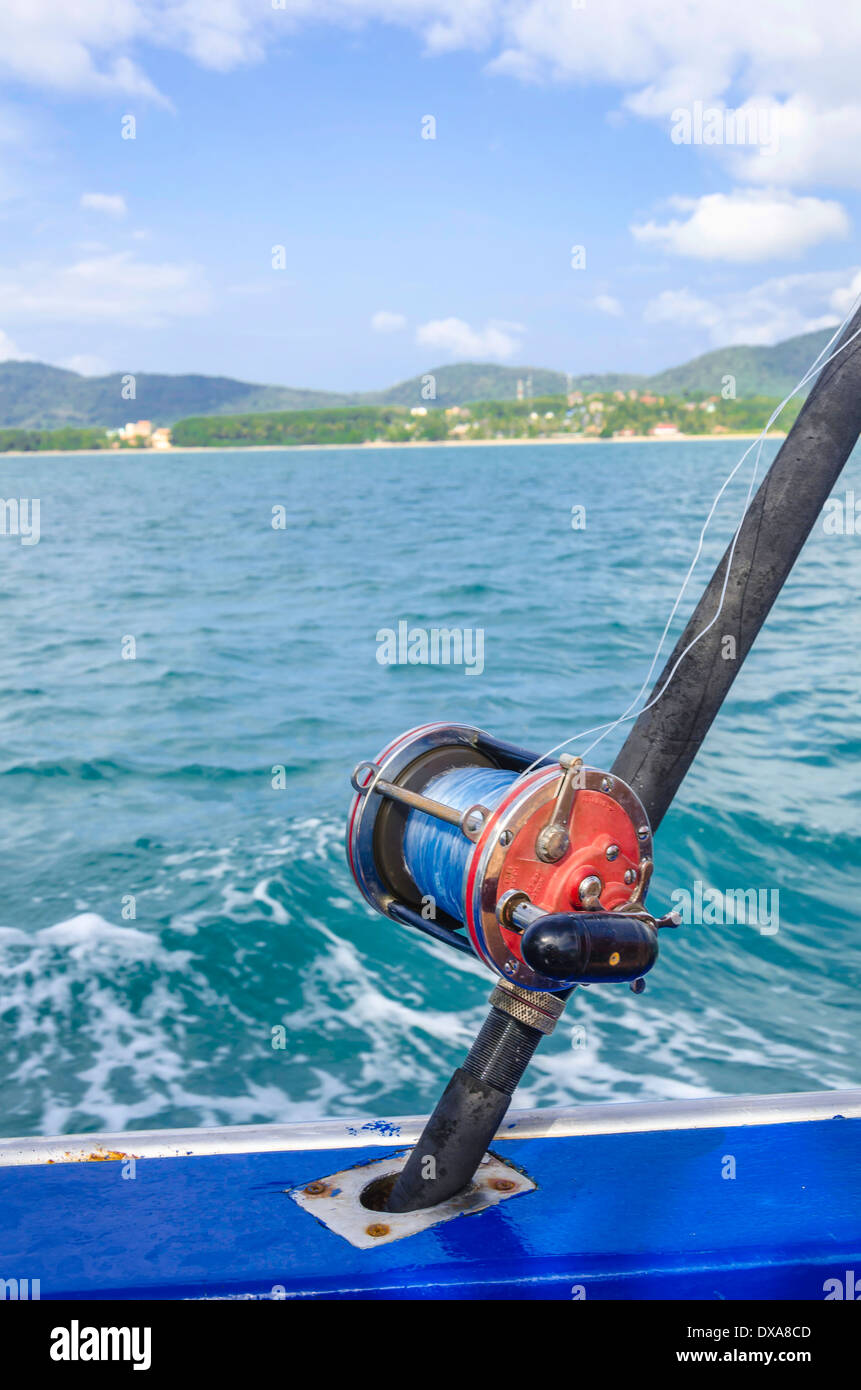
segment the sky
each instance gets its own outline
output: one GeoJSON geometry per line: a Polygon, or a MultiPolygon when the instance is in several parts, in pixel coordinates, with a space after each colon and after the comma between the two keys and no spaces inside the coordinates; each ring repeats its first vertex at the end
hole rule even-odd
{"type": "Polygon", "coordinates": [[[0,14],[0,358],[36,359],[83,372],[192,372],[307,388],[370,391],[455,360],[490,361],[568,371],[656,371],[729,343],[769,343],[841,320],[861,288],[861,254],[857,247],[861,177],[861,7],[842,0],[426,0],[4,0],[0,14]]]}

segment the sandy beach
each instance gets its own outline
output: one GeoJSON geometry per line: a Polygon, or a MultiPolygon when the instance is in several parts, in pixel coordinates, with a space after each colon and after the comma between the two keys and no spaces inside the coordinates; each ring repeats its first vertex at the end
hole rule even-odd
{"type": "MultiPolygon", "coordinates": [[[[109,457],[146,454],[163,456],[217,452],[279,452],[408,449],[412,451],[443,448],[469,448],[534,445],[604,445],[641,443],[667,444],[756,440],[761,437],[761,432],[732,433],[716,435],[682,435],[660,438],[644,435],[615,438],[553,436],[527,439],[521,438],[395,442],[387,441],[370,441],[348,444],[245,445],[225,444],[202,446],[173,446],[167,449],[143,447],[123,450],[41,450],[3,451],[0,458],[18,458],[78,456],[109,457]]],[[[767,438],[784,439],[787,431],[769,430],[767,438]]]]}

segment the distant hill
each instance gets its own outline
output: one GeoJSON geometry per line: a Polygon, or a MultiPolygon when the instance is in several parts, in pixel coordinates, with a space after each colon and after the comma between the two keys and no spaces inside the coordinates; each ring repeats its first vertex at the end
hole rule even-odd
{"type": "Polygon", "coordinates": [[[449,406],[479,400],[503,400],[516,399],[518,379],[526,386],[527,378],[532,377],[532,393],[536,396],[557,394],[565,390],[566,374],[547,369],[523,367],[508,367],[493,363],[461,363],[433,368],[426,374],[407,379],[382,392],[365,394],[363,403],[386,405],[412,405],[423,403],[449,406]],[[436,395],[434,402],[426,402],[422,393],[427,376],[433,376],[436,395]]]}
{"type": "MultiPolygon", "coordinates": [[[[783,396],[792,390],[811,362],[831,336],[833,330],[825,329],[792,338],[772,346],[736,346],[712,351],[682,365],[651,375],[616,373],[591,374],[569,377],[564,373],[538,368],[466,363],[431,369],[435,379],[438,405],[464,404],[479,400],[515,400],[519,383],[530,383],[534,397],[559,394],[569,388],[586,392],[638,389],[668,395],[719,394],[724,375],[734,375],[738,397],[783,396]]],[[[422,376],[403,381],[386,391],[354,398],[360,403],[413,405],[421,400],[422,376]]]]}
{"type": "Polygon", "coordinates": [[[738,346],[712,351],[687,363],[650,376],[605,373],[573,377],[545,368],[504,366],[492,363],[465,363],[441,366],[379,392],[341,393],[254,384],[221,377],[140,373],[135,376],[135,400],[123,399],[123,373],[93,378],[41,363],[8,361],[0,363],[0,427],[55,428],[66,425],[116,428],[129,420],[145,418],[166,426],[189,416],[251,413],[363,405],[458,405],[477,400],[515,400],[519,382],[536,397],[563,393],[568,385],[585,392],[635,388],[668,395],[719,394],[723,376],[734,375],[739,398],[786,395],[830,336],[828,329],[795,337],[770,347],[738,346]],[[427,374],[434,377],[436,397],[428,402],[423,392],[427,374]]]}
{"type": "Polygon", "coordinates": [[[31,428],[54,428],[66,425],[117,428],[128,421],[146,418],[158,424],[171,424],[188,414],[215,414],[315,408],[348,404],[355,398],[334,393],[250,384],[227,378],[187,375],[135,374],[135,399],[123,399],[123,373],[116,373],[102,377],[86,377],[67,370],[40,363],[9,361],[0,363],[0,426],[31,428]]]}
{"type": "MultiPolygon", "coordinates": [[[[594,391],[623,389],[643,383],[648,378],[630,374],[611,374],[570,377],[564,373],[542,368],[505,366],[491,363],[464,363],[432,368],[429,374],[434,378],[437,404],[447,406],[482,400],[515,400],[519,385],[535,397],[555,395],[565,392],[569,381],[575,389],[594,391]]],[[[366,394],[360,398],[363,404],[412,405],[423,401],[422,390],[425,376],[417,376],[397,384],[387,391],[366,394]]]]}
{"type": "Polygon", "coordinates": [[[772,346],[738,346],[712,351],[680,366],[663,371],[649,378],[650,389],[662,394],[682,395],[702,391],[719,392],[722,377],[727,374],[735,376],[738,397],[766,396],[783,398],[792,390],[833,334],[833,329],[824,329],[792,338],[772,346]]]}

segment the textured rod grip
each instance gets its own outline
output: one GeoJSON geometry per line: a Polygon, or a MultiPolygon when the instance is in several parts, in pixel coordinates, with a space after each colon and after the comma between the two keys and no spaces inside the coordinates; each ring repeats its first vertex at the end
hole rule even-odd
{"type": "Polygon", "coordinates": [[[387,1211],[396,1212],[418,1210],[439,1204],[464,1189],[473,1177],[508,1108],[512,1095],[543,1034],[493,1007],[463,1065],[454,1074],[389,1196],[387,1211]]]}

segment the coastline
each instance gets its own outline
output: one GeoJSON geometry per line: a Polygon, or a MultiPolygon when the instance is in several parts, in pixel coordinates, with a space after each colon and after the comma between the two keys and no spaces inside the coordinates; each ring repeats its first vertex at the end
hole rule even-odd
{"type": "MultiPolygon", "coordinates": [[[[516,438],[395,442],[389,441],[365,441],[358,443],[241,445],[227,444],[188,446],[173,446],[166,448],[139,447],[125,450],[101,449],[73,450],[12,450],[0,452],[0,458],[105,457],[148,455],[164,456],[218,452],[252,453],[257,452],[304,452],[403,449],[414,451],[431,448],[469,448],[536,445],[603,445],[644,443],[665,444],[758,440],[761,432],[729,432],[721,434],[684,435],[668,438],[639,435],[617,438],[551,436],[532,439],[516,438]]],[[[764,438],[782,440],[786,438],[787,431],[770,430],[764,438]]]]}

